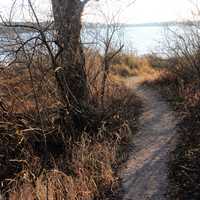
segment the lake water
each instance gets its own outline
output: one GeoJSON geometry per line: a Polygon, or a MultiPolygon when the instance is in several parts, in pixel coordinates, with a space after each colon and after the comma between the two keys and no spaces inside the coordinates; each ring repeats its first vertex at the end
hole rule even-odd
{"type": "Polygon", "coordinates": [[[124,29],[124,37],[126,46],[128,49],[130,48],[134,49],[137,53],[139,55],[147,54],[153,52],[155,52],[159,54],[162,53],[163,47],[163,42],[165,38],[165,37],[164,33],[166,28],[163,26],[146,26],[142,27],[128,27],[124,29]]]}
{"type": "MultiPolygon", "coordinates": [[[[141,55],[148,54],[153,52],[157,53],[161,55],[162,53],[163,47],[162,43],[163,43],[165,37],[164,34],[166,27],[162,26],[135,26],[131,27],[125,27],[120,30],[120,34],[117,35],[118,39],[124,43],[124,49],[128,51],[133,51],[139,55],[141,55]]],[[[92,29],[90,28],[85,30],[87,31],[86,32],[82,34],[83,38],[83,41],[87,43],[87,42],[90,43],[94,42],[94,38],[98,38],[99,42],[100,41],[105,37],[105,29],[99,28],[92,29]]],[[[32,33],[24,33],[20,36],[24,39],[28,39],[32,34],[32,36],[37,33],[30,34],[32,33]]],[[[100,46],[100,51],[104,48],[100,46]]],[[[0,39],[4,38],[0,35],[0,39]]],[[[91,46],[92,48],[92,45],[88,45],[91,46]]]]}
{"type": "MultiPolygon", "coordinates": [[[[159,54],[162,54],[163,46],[163,42],[165,39],[165,34],[166,27],[164,26],[133,26],[129,27],[123,27],[117,34],[116,38],[120,40],[121,42],[125,44],[125,50],[131,51],[129,50],[131,50],[135,52],[139,55],[149,54],[150,53],[155,52],[159,54]]],[[[105,30],[102,30],[102,28],[97,28],[95,29],[88,29],[87,28],[86,33],[82,34],[86,37],[83,37],[83,41],[89,42],[93,40],[93,38],[98,38],[99,36],[99,42],[105,35],[105,30]]]]}

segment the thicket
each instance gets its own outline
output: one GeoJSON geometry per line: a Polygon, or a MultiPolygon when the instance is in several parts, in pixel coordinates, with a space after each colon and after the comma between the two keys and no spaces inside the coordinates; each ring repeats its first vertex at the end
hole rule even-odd
{"type": "Polygon", "coordinates": [[[105,90],[104,105],[102,106],[101,101],[102,57],[97,53],[87,50],[86,51],[86,70],[90,93],[89,103],[93,108],[93,116],[90,111],[88,117],[88,123],[81,123],[77,118],[77,124],[82,127],[82,132],[75,138],[70,135],[66,137],[63,136],[62,123],[69,123],[67,120],[63,122],[59,115],[64,111],[56,95],[55,80],[54,74],[49,69],[49,64],[48,57],[38,55],[34,59],[30,68],[24,63],[15,64],[11,67],[7,66],[2,66],[0,72],[1,76],[0,81],[1,99],[0,104],[0,132],[1,136],[0,141],[1,154],[0,158],[1,168],[0,176],[1,184],[1,194],[10,199],[48,199],[84,199],[103,198],[107,189],[111,193],[116,190],[118,182],[114,169],[127,156],[123,149],[129,142],[131,136],[136,130],[137,118],[140,103],[137,97],[125,87],[124,81],[124,77],[116,75],[116,71],[109,74],[105,90]]]}

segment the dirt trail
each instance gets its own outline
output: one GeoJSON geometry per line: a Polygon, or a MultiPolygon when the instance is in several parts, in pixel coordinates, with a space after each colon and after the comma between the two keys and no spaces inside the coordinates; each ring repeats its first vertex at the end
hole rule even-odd
{"type": "Polygon", "coordinates": [[[140,85],[141,78],[133,78],[128,81],[128,86],[134,88],[138,96],[143,100],[144,106],[142,114],[140,118],[139,133],[133,138],[134,148],[129,160],[122,169],[121,173],[123,189],[125,194],[122,200],[165,200],[166,198],[167,182],[168,184],[167,175],[168,171],[167,164],[169,153],[175,147],[176,137],[176,128],[177,120],[173,113],[170,109],[165,101],[159,96],[157,92],[147,87],[141,86],[140,85]]]}

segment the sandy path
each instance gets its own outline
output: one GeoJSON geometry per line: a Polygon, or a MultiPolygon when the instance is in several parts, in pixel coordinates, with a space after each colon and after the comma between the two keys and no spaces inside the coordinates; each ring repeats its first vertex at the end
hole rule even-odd
{"type": "Polygon", "coordinates": [[[160,97],[156,91],[154,91],[147,87],[140,86],[140,78],[136,78],[128,80],[128,86],[133,88],[142,100],[144,104],[143,112],[140,118],[139,133],[133,138],[133,142],[135,147],[131,155],[129,160],[122,169],[121,173],[123,189],[125,193],[123,200],[166,200],[166,192],[168,180],[167,179],[167,164],[169,153],[174,148],[176,139],[176,128],[177,120],[173,113],[170,109],[165,101],[160,97]]]}

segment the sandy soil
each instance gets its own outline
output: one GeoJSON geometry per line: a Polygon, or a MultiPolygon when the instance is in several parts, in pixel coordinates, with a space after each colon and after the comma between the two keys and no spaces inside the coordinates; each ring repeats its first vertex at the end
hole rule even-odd
{"type": "Polygon", "coordinates": [[[124,194],[123,200],[163,200],[167,199],[166,194],[168,181],[167,176],[168,172],[167,163],[169,159],[169,155],[170,151],[174,149],[176,142],[177,135],[176,130],[176,125],[178,121],[173,113],[170,109],[166,102],[161,98],[157,92],[145,86],[140,86],[141,78],[135,78],[129,79],[127,85],[135,90],[136,94],[142,99],[143,103],[143,111],[139,121],[139,132],[133,139],[134,149],[127,163],[123,167],[120,173],[122,179],[122,183],[124,194]]]}

